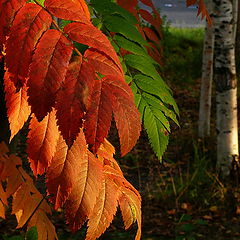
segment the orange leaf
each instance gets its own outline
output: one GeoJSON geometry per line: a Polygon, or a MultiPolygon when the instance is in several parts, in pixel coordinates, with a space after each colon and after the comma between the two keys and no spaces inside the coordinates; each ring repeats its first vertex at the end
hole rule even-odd
{"type": "Polygon", "coordinates": [[[46,32],[42,37],[36,48],[30,68],[29,78],[28,82],[29,90],[28,88],[29,101],[32,111],[35,115],[40,122],[51,110],[55,103],[56,94],[59,89],[64,81],[66,75],[67,69],[72,53],[73,47],[71,42],[60,32],[56,30],[52,29],[46,32]]]}
{"type": "Polygon", "coordinates": [[[6,196],[6,198],[9,198],[14,193],[15,193],[22,183],[22,178],[18,173],[16,166],[21,166],[21,160],[17,157],[14,155],[7,156],[8,151],[5,144],[3,143],[0,144],[0,149],[2,149],[6,148],[4,151],[6,152],[0,152],[0,160],[2,167],[2,169],[0,173],[0,180],[2,181],[6,181],[7,179],[7,185],[5,190],[6,196]]]}
{"type": "Polygon", "coordinates": [[[23,184],[13,196],[12,213],[16,215],[18,224],[16,228],[20,228],[24,226],[27,221],[28,221],[32,214],[35,210],[40,202],[41,202],[42,196],[40,193],[34,193],[33,185],[29,184],[23,184]]]}
{"type": "Polygon", "coordinates": [[[135,144],[140,134],[141,126],[140,119],[140,115],[134,103],[133,93],[130,88],[127,84],[121,77],[109,75],[101,79],[96,81],[94,91],[91,97],[92,103],[86,114],[86,121],[84,125],[85,134],[86,134],[87,143],[93,146],[93,151],[96,152],[99,147],[104,140],[107,136],[110,127],[113,111],[119,133],[121,146],[121,151],[123,155],[130,151],[135,144]]]}
{"type": "Polygon", "coordinates": [[[27,99],[27,88],[25,84],[18,92],[17,92],[15,87],[12,81],[10,81],[9,72],[6,72],[4,76],[5,102],[6,100],[7,113],[10,126],[11,134],[10,141],[11,141],[13,137],[17,134],[27,120],[31,112],[30,107],[28,104],[27,99]]]}
{"type": "Polygon", "coordinates": [[[81,130],[79,140],[83,150],[80,159],[78,159],[80,166],[80,171],[78,174],[77,180],[73,187],[73,188],[66,203],[66,209],[67,221],[73,231],[78,230],[90,216],[93,212],[93,209],[101,187],[102,177],[102,166],[99,161],[95,158],[93,154],[87,150],[86,142],[83,134],[81,130]]]}
{"type": "Polygon", "coordinates": [[[44,6],[55,16],[62,19],[75,21],[86,22],[90,22],[90,15],[87,4],[84,0],[70,0],[72,1],[66,0],[60,0],[62,1],[56,0],[45,0],[44,2],[44,6]]]}
{"type": "Polygon", "coordinates": [[[80,131],[80,127],[82,126],[82,121],[85,111],[85,107],[84,100],[88,90],[85,82],[81,74],[81,68],[82,58],[78,56],[69,66],[65,81],[60,90],[57,96],[56,103],[56,107],[57,113],[56,113],[58,125],[64,139],[65,139],[68,146],[72,145],[77,136],[80,131]]]}
{"type": "Polygon", "coordinates": [[[101,189],[98,197],[97,198],[96,204],[89,219],[86,240],[94,240],[100,236],[101,236],[104,231],[108,228],[112,221],[115,214],[116,214],[118,202],[117,202],[119,195],[118,187],[114,184],[113,183],[110,177],[106,174],[105,173],[105,178],[103,182],[102,183],[101,189]]]}
{"type": "Polygon", "coordinates": [[[87,49],[83,56],[87,58],[89,63],[93,65],[96,72],[100,73],[103,75],[117,75],[120,77],[124,78],[124,76],[123,74],[112,60],[107,57],[107,55],[106,55],[100,51],[99,51],[96,49],[92,49],[90,48],[91,49],[87,49]]]}
{"type": "MultiPolygon", "coordinates": [[[[33,215],[28,224],[28,229],[29,229],[34,226],[38,227],[37,228],[38,236],[37,240],[44,240],[48,239],[49,240],[53,240],[58,239],[56,234],[54,225],[52,223],[47,216],[45,212],[41,209],[41,205],[40,208],[34,215],[33,215]]],[[[49,209],[50,211],[50,208],[49,209]]]]}
{"type": "Polygon", "coordinates": [[[10,34],[6,44],[6,66],[11,74],[10,76],[12,80],[17,88],[22,87],[26,81],[28,74],[29,67],[31,60],[34,48],[42,34],[44,32],[51,26],[52,18],[50,14],[46,12],[43,8],[35,4],[29,3],[22,7],[19,11],[14,19],[10,34]]]}
{"type": "Polygon", "coordinates": [[[2,201],[0,201],[0,217],[4,219],[5,219],[5,208],[2,201]]]}
{"type": "Polygon", "coordinates": [[[140,135],[141,127],[140,115],[135,105],[134,100],[133,94],[130,88],[122,79],[118,79],[114,76],[108,76],[103,79],[103,91],[107,91],[109,95],[108,100],[112,105],[114,116],[119,134],[121,146],[121,152],[123,156],[128,153],[136,143],[136,142],[140,135]]]}
{"type": "Polygon", "coordinates": [[[135,240],[140,240],[141,236],[141,198],[139,194],[135,188],[124,178],[121,172],[119,172],[115,167],[115,169],[109,166],[105,166],[105,175],[106,173],[111,180],[112,178],[112,184],[115,184],[118,188],[119,196],[118,200],[124,221],[125,229],[128,229],[136,220],[138,223],[138,230],[136,235],[135,240]]]}
{"type": "Polygon", "coordinates": [[[112,107],[110,102],[109,101],[108,93],[102,89],[102,81],[100,80],[96,80],[95,83],[93,91],[91,95],[91,103],[85,117],[86,120],[84,124],[84,130],[87,142],[92,148],[95,153],[99,147],[104,140],[107,136],[111,125],[112,115],[112,107]]]}
{"type": "Polygon", "coordinates": [[[114,158],[113,155],[115,154],[115,150],[114,148],[109,141],[106,140],[108,139],[104,139],[104,141],[99,148],[97,152],[98,158],[105,164],[103,165],[108,165],[112,167],[112,168],[116,170],[122,175],[124,175],[123,174],[117,162],[114,158]]]}
{"type": "Polygon", "coordinates": [[[79,177],[79,173],[82,171],[82,167],[80,159],[84,158],[86,153],[86,147],[83,141],[83,134],[81,131],[79,135],[73,144],[69,149],[61,135],[57,146],[56,153],[53,158],[50,166],[47,172],[47,182],[48,194],[52,195],[51,200],[54,204],[55,209],[57,209],[63,205],[66,201],[71,193],[72,189],[78,182],[79,177]]]}
{"type": "Polygon", "coordinates": [[[31,163],[31,167],[35,176],[38,174],[43,174],[50,164],[51,160],[55,153],[56,149],[57,142],[59,138],[59,134],[58,129],[56,123],[55,111],[53,111],[49,114],[39,123],[35,116],[32,118],[29,126],[30,130],[28,136],[28,146],[27,150],[30,163],[31,163]]]}
{"type": "Polygon", "coordinates": [[[12,204],[12,214],[15,214],[18,223],[17,228],[23,227],[26,223],[28,225],[28,229],[32,226],[36,226],[38,233],[38,240],[46,240],[47,238],[51,240],[57,239],[56,233],[54,227],[48,219],[46,214],[51,214],[51,210],[49,206],[45,200],[35,187],[32,179],[22,168],[20,159],[14,155],[8,155],[9,150],[7,148],[5,144],[1,143],[0,146],[0,162],[1,166],[0,177],[1,181],[6,185],[6,191],[5,200],[3,199],[3,195],[1,189],[1,182],[0,185],[0,194],[1,198],[0,205],[0,215],[3,215],[1,202],[7,203],[7,198],[13,195],[12,204]]]}
{"type": "Polygon", "coordinates": [[[101,51],[102,52],[112,59],[122,73],[123,73],[123,71],[120,62],[116,53],[113,47],[107,37],[97,28],[93,25],[92,24],[78,23],[69,23],[64,29],[64,31],[68,34],[71,39],[82,44],[84,44],[101,51]]]}
{"type": "Polygon", "coordinates": [[[119,203],[123,218],[125,227],[125,229],[128,229],[136,220],[138,223],[138,230],[136,235],[135,240],[140,240],[141,236],[141,200],[135,192],[127,188],[122,188],[121,190],[122,194],[120,198],[119,199],[119,203]]]}

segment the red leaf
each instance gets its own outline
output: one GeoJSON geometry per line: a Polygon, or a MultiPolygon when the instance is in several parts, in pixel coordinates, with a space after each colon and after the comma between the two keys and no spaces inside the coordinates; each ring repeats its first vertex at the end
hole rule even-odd
{"type": "Polygon", "coordinates": [[[108,101],[111,103],[114,114],[114,116],[118,130],[120,138],[121,148],[121,152],[123,156],[130,151],[135,144],[140,135],[141,127],[140,115],[135,105],[134,100],[133,94],[129,86],[121,79],[116,78],[116,76],[108,76],[103,79],[103,91],[108,92],[108,101]]]}
{"type": "Polygon", "coordinates": [[[81,131],[78,137],[70,148],[66,144],[61,135],[60,137],[57,146],[56,152],[53,158],[50,166],[47,172],[47,182],[48,194],[52,195],[51,200],[54,204],[55,209],[57,209],[65,203],[69,196],[72,190],[78,183],[79,175],[82,171],[82,162],[86,155],[86,144],[82,133],[81,131]]]}
{"type": "Polygon", "coordinates": [[[143,30],[149,40],[157,44],[160,44],[160,40],[156,34],[153,30],[147,27],[144,27],[143,30]]]}
{"type": "Polygon", "coordinates": [[[117,0],[117,4],[131,13],[136,17],[138,21],[140,20],[139,17],[137,9],[138,4],[138,0],[134,0],[128,1],[130,0],[117,0]]]}
{"type": "Polygon", "coordinates": [[[64,81],[66,74],[70,58],[71,58],[73,47],[71,42],[60,32],[56,30],[52,29],[46,32],[42,37],[39,42],[35,51],[30,68],[29,78],[28,83],[29,88],[28,92],[29,98],[29,103],[31,106],[32,111],[36,116],[39,121],[43,119],[51,110],[55,103],[56,94],[59,89],[64,81]]]}
{"type": "Polygon", "coordinates": [[[161,65],[163,64],[161,54],[161,49],[159,50],[155,44],[154,46],[154,43],[149,42],[150,47],[147,47],[148,53],[153,59],[161,65]]]}
{"type": "Polygon", "coordinates": [[[154,7],[152,0],[140,0],[142,3],[152,8],[153,7],[154,7]]]}
{"type": "Polygon", "coordinates": [[[70,0],[72,1],[66,0],[60,0],[62,1],[56,0],[45,0],[44,5],[53,15],[57,17],[62,19],[76,21],[85,22],[89,22],[90,20],[90,15],[87,4],[84,0],[70,0]]]}
{"type": "Polygon", "coordinates": [[[1,11],[0,12],[0,23],[1,21],[0,28],[0,45],[4,44],[6,40],[6,36],[10,33],[9,32],[11,25],[16,13],[26,2],[25,0],[0,0],[0,9],[5,9],[1,11]]]}
{"type": "Polygon", "coordinates": [[[94,152],[96,152],[99,147],[104,140],[107,136],[110,128],[112,117],[112,107],[109,103],[108,93],[103,91],[102,88],[102,81],[100,80],[96,80],[95,83],[92,95],[91,96],[91,103],[87,112],[86,116],[86,120],[84,124],[84,130],[86,137],[87,143],[91,145],[94,152]]]}
{"type": "Polygon", "coordinates": [[[30,130],[28,136],[28,148],[27,150],[32,169],[35,176],[38,174],[43,174],[50,164],[53,156],[54,156],[59,135],[58,129],[56,123],[55,111],[51,111],[40,123],[35,117],[32,118],[29,126],[30,130]]]}
{"type": "Polygon", "coordinates": [[[206,6],[204,2],[204,0],[199,0],[198,7],[199,7],[198,10],[198,15],[197,13],[198,17],[201,13],[202,15],[202,20],[205,16],[207,20],[210,25],[212,24],[212,21],[208,13],[206,6]]]}
{"type": "Polygon", "coordinates": [[[120,77],[110,75],[96,81],[95,87],[93,93],[91,97],[92,103],[89,108],[86,115],[85,127],[85,131],[87,143],[93,146],[93,151],[96,152],[101,144],[107,136],[111,123],[112,115],[112,111],[114,114],[120,138],[121,148],[122,155],[124,155],[131,150],[131,149],[135,144],[140,134],[141,126],[140,119],[140,115],[134,103],[134,99],[133,94],[130,88],[122,78],[120,77]]]}
{"type": "Polygon", "coordinates": [[[17,92],[15,87],[12,81],[10,81],[9,73],[7,71],[4,76],[4,80],[5,98],[7,110],[8,119],[10,126],[11,134],[10,141],[11,141],[13,137],[17,134],[27,120],[31,112],[30,107],[28,104],[27,99],[27,89],[25,84],[18,92],[17,92]]]}
{"type": "Polygon", "coordinates": [[[77,180],[66,203],[66,209],[67,221],[73,231],[75,231],[79,229],[91,215],[102,184],[103,171],[101,163],[94,157],[94,155],[87,150],[86,143],[84,136],[81,131],[81,138],[79,139],[82,143],[82,148],[83,148],[81,157],[79,160],[81,170],[78,175],[77,180]]]}
{"type": "Polygon", "coordinates": [[[59,126],[59,130],[60,130],[64,139],[65,139],[68,146],[72,145],[77,136],[80,131],[80,127],[82,126],[82,121],[84,114],[85,109],[84,100],[83,100],[87,90],[84,81],[81,77],[80,73],[82,60],[80,57],[77,57],[69,66],[64,84],[62,86],[57,96],[56,102],[57,118],[57,122],[59,126]]]}
{"type": "Polygon", "coordinates": [[[30,64],[34,48],[42,34],[51,26],[52,18],[50,14],[46,12],[43,8],[35,4],[29,3],[22,7],[17,14],[13,23],[9,37],[6,44],[6,66],[11,74],[11,79],[14,83],[17,88],[23,86],[25,82],[28,75],[29,65],[30,64]]]}
{"type": "Polygon", "coordinates": [[[154,25],[155,21],[153,17],[147,10],[141,9],[140,8],[139,12],[141,16],[144,20],[148,22],[152,25],[154,25]]]}
{"type": "Polygon", "coordinates": [[[64,29],[64,31],[68,34],[71,39],[82,44],[84,44],[96,49],[102,52],[112,59],[122,73],[123,73],[123,71],[120,62],[116,53],[113,47],[108,39],[101,31],[91,24],[79,23],[69,23],[64,29]]]}
{"type": "Polygon", "coordinates": [[[188,7],[197,3],[197,0],[186,0],[186,6],[188,7]]]}
{"type": "Polygon", "coordinates": [[[124,78],[124,76],[122,72],[119,69],[114,62],[103,53],[95,49],[91,49],[87,49],[83,56],[87,58],[89,63],[93,65],[96,72],[100,73],[103,75],[117,75],[124,78]]]}
{"type": "Polygon", "coordinates": [[[130,0],[132,1],[126,0],[117,0],[117,4],[123,8],[127,10],[133,9],[137,7],[138,3],[138,0],[130,0]]]}

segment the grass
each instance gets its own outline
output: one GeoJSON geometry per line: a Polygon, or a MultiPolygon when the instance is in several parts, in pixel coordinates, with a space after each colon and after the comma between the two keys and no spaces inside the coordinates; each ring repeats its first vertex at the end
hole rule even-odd
{"type": "Polygon", "coordinates": [[[177,28],[169,27],[164,27],[164,36],[165,38],[163,42],[164,54],[164,74],[166,79],[171,82],[176,82],[183,85],[191,83],[196,79],[201,77],[202,51],[203,47],[204,29],[200,28],[192,29],[177,28]]]}

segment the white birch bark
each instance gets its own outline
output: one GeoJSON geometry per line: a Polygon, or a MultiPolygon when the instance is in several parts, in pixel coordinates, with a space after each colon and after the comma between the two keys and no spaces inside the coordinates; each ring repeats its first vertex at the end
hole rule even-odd
{"type": "MultiPolygon", "coordinates": [[[[206,21],[205,31],[205,35],[203,51],[202,66],[202,75],[201,84],[200,101],[199,112],[198,133],[199,138],[203,138],[210,135],[210,128],[211,106],[212,87],[213,73],[213,66],[214,44],[214,36],[213,25],[209,25],[206,21]]],[[[210,16],[212,13],[212,2],[211,0],[207,2],[207,8],[209,12],[210,16]]]]}
{"type": "Polygon", "coordinates": [[[214,76],[216,82],[217,108],[217,167],[222,176],[225,177],[229,175],[233,161],[238,161],[239,150],[238,149],[238,133],[237,110],[237,84],[235,60],[235,43],[234,34],[235,28],[234,23],[236,19],[232,17],[236,15],[233,11],[233,7],[236,3],[230,0],[213,0],[214,8],[215,53],[214,76]]]}

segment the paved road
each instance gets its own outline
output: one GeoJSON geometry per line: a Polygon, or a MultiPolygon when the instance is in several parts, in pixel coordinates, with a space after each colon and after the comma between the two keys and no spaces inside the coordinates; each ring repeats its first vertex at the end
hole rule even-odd
{"type": "Polygon", "coordinates": [[[191,7],[187,8],[186,5],[186,1],[184,0],[153,0],[154,3],[156,7],[160,9],[161,16],[166,16],[168,21],[171,23],[171,26],[180,27],[202,27],[206,24],[204,20],[202,21],[200,17],[197,17],[197,8],[195,7],[191,7]]]}

